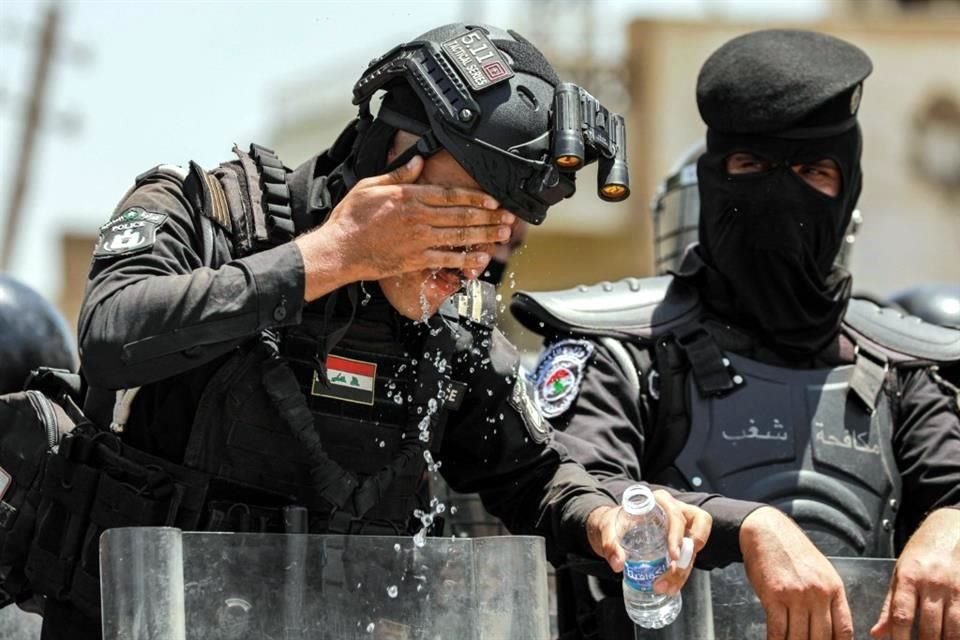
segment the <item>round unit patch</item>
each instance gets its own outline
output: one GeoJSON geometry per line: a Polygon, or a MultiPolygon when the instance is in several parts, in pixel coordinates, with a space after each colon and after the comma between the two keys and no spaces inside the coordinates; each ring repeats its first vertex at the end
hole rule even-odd
{"type": "Polygon", "coordinates": [[[563,340],[550,346],[542,356],[534,375],[536,401],[542,414],[549,418],[557,417],[569,409],[576,397],[583,379],[584,371],[587,362],[593,353],[594,348],[591,343],[581,340],[563,340]]]}

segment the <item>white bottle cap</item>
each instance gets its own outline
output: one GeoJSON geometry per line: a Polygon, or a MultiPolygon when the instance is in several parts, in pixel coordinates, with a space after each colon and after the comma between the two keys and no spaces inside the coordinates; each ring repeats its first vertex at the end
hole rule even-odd
{"type": "Polygon", "coordinates": [[[644,515],[649,512],[656,506],[656,502],[651,490],[646,484],[635,484],[627,488],[623,494],[621,503],[625,512],[631,515],[638,516],[644,515]]]}
{"type": "Polygon", "coordinates": [[[684,570],[688,568],[692,562],[694,550],[694,543],[692,538],[688,537],[683,537],[678,560],[677,561],[677,567],[684,570]]]}

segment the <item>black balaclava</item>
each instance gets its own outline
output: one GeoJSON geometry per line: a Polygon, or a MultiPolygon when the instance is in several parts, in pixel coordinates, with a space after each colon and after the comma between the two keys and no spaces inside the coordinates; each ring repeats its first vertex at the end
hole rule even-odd
{"type": "Polygon", "coordinates": [[[787,359],[808,358],[823,349],[837,334],[850,296],[851,274],[833,263],[841,248],[845,232],[861,190],[860,160],[862,144],[859,126],[833,137],[797,139],[707,132],[707,151],[697,164],[701,204],[699,252],[705,263],[700,288],[707,305],[722,315],[757,333],[766,345],[787,359]],[[826,158],[836,161],[843,179],[840,192],[835,198],[816,190],[790,169],[790,165],[826,158]],[[725,160],[735,152],[748,152],[772,162],[773,168],[757,174],[728,175],[725,160]]]}

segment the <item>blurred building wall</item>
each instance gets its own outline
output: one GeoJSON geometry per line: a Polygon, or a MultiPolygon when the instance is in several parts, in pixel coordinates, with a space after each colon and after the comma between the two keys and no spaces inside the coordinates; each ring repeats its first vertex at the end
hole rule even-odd
{"type": "MultiPolygon", "coordinates": [[[[887,11],[857,18],[845,17],[809,27],[849,40],[866,51],[876,68],[865,83],[864,97],[859,116],[865,139],[863,194],[859,202],[865,221],[853,253],[852,267],[856,289],[883,295],[918,281],[960,281],[960,74],[956,73],[960,54],[960,15],[937,16],[887,11]]],[[[695,105],[695,82],[701,64],[716,48],[733,37],[760,27],[746,24],[638,21],[631,24],[629,40],[633,97],[630,126],[634,200],[648,203],[654,188],[680,154],[705,131],[695,105]]],[[[644,217],[642,244],[649,245],[650,230],[644,217]]]]}
{"type": "Polygon", "coordinates": [[[61,280],[63,284],[56,302],[70,328],[75,332],[77,327],[77,321],[97,236],[92,234],[74,233],[66,233],[61,236],[60,242],[62,257],[61,263],[63,270],[61,280]]]}

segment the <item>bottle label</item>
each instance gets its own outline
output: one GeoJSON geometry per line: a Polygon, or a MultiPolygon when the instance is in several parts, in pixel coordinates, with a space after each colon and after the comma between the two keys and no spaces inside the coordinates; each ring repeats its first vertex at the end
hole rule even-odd
{"type": "Polygon", "coordinates": [[[647,592],[653,592],[653,584],[659,576],[666,572],[668,563],[666,556],[657,560],[648,562],[638,561],[626,561],[624,568],[624,580],[629,586],[638,591],[647,592]]]}

